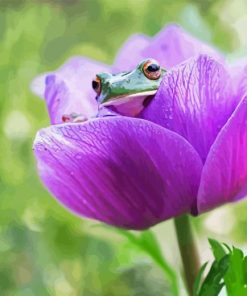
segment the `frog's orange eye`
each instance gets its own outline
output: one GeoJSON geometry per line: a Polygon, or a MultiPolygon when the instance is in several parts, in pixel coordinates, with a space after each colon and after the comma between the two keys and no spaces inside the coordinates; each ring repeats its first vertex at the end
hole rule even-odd
{"type": "Polygon", "coordinates": [[[151,59],[144,63],[143,67],[143,71],[145,75],[148,79],[155,80],[160,78],[161,74],[161,70],[160,66],[157,61],[151,59]]]}
{"type": "Polygon", "coordinates": [[[92,82],[92,87],[97,94],[98,95],[100,94],[101,90],[101,81],[99,77],[97,75],[96,77],[92,82]]]}

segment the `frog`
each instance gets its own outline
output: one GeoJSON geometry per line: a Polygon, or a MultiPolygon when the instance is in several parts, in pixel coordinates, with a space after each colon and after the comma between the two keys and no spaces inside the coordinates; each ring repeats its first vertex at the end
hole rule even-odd
{"type": "MultiPolygon", "coordinates": [[[[118,114],[126,116],[137,117],[141,112],[150,102],[156,93],[159,87],[163,77],[167,71],[159,65],[159,64],[154,58],[149,58],[140,62],[133,70],[120,72],[121,73],[112,74],[104,72],[96,74],[96,76],[92,81],[92,87],[96,94],[96,99],[98,103],[99,110],[98,115],[103,108],[108,108],[116,114],[118,114]]],[[[65,116],[66,119],[71,118],[73,122],[78,122],[83,121],[86,119],[79,114],[76,116],[65,116]]]]}

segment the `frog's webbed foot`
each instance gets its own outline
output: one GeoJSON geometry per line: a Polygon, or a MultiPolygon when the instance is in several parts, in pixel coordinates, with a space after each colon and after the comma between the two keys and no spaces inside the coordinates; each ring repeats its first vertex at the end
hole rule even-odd
{"type": "Polygon", "coordinates": [[[76,113],[72,113],[70,114],[64,114],[62,117],[62,121],[65,123],[69,123],[69,122],[73,123],[77,123],[86,121],[87,119],[84,115],[76,113]]]}

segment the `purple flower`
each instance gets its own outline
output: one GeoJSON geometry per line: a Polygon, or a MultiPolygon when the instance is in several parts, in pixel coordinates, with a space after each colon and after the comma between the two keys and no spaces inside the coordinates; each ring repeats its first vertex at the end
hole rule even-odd
{"type": "MultiPolygon", "coordinates": [[[[246,194],[247,174],[247,158],[244,153],[247,149],[247,98],[244,97],[246,76],[244,68],[230,70],[220,53],[188,35],[179,27],[170,25],[152,38],[141,35],[134,35],[122,47],[112,67],[83,58],[77,57],[70,60],[58,70],[46,76],[45,91],[44,96],[53,125],[38,132],[34,145],[38,169],[42,181],[52,194],[65,206],[76,214],[99,220],[112,225],[132,229],[144,229],[162,221],[186,212],[196,214],[204,212],[224,203],[238,200],[246,194]],[[114,116],[91,119],[83,123],[62,123],[62,114],[77,112],[89,117],[97,113],[97,107],[90,82],[97,72],[127,70],[136,66],[138,62],[147,57],[153,57],[169,70],[165,76],[156,95],[152,101],[137,118],[114,116]]],[[[37,93],[42,94],[36,84],[42,84],[44,75],[35,80],[33,87],[37,93]]]]}

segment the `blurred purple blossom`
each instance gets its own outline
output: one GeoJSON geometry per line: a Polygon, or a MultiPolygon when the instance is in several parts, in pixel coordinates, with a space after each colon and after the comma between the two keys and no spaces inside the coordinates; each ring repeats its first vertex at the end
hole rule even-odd
{"type": "Polygon", "coordinates": [[[247,188],[247,158],[244,153],[247,149],[247,98],[245,98],[246,72],[243,66],[231,68],[220,53],[190,36],[177,26],[169,25],[152,38],[142,35],[135,35],[129,38],[119,52],[112,67],[81,57],[74,57],[56,71],[39,77],[33,84],[33,89],[38,95],[44,95],[51,121],[53,125],[38,132],[34,144],[34,148],[39,174],[46,187],[61,203],[76,214],[99,220],[112,225],[132,229],[144,229],[162,221],[186,212],[196,214],[204,212],[224,203],[237,200],[245,196],[247,188]],[[62,123],[62,114],[78,112],[89,118],[97,113],[96,97],[91,88],[91,81],[95,74],[102,71],[114,72],[134,68],[138,62],[147,57],[155,58],[168,70],[155,97],[138,118],[115,116],[91,119],[84,123],[62,123]],[[45,78],[45,89],[42,84],[45,78]]]}

